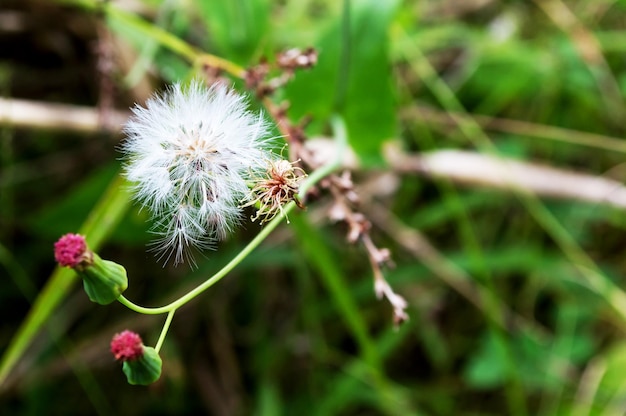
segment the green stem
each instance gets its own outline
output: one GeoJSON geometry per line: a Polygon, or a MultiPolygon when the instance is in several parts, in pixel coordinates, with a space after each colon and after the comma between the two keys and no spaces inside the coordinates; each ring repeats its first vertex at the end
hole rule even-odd
{"type": "Polygon", "coordinates": [[[158,353],[160,350],[164,341],[175,313],[175,309],[171,310],[168,314],[160,335],[156,345],[154,350],[158,353]]]}
{"type": "Polygon", "coordinates": [[[118,299],[118,301],[138,313],[154,315],[159,314],[168,313],[175,310],[184,305],[212,286],[220,280],[252,252],[278,225],[281,221],[295,206],[295,202],[290,202],[285,208],[283,213],[278,215],[264,227],[258,235],[240,252],[227,264],[215,274],[200,285],[178,299],[165,306],[152,308],[139,306],[128,300],[122,294],[118,299]]]}

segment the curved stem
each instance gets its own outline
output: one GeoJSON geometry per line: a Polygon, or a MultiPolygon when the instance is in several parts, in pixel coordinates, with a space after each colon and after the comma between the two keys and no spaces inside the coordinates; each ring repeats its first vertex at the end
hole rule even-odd
{"type": "Polygon", "coordinates": [[[118,299],[118,301],[136,312],[146,314],[161,314],[169,312],[176,309],[192,300],[201,293],[219,281],[255,249],[277,226],[287,213],[288,214],[296,204],[291,201],[285,208],[283,213],[278,215],[264,227],[258,235],[240,252],[226,265],[219,271],[203,283],[192,290],[175,301],[162,307],[152,308],[139,306],[131,302],[122,295],[118,299]]]}
{"type": "MultiPolygon", "coordinates": [[[[170,304],[160,307],[142,307],[130,301],[122,295],[118,296],[118,301],[133,311],[144,314],[154,315],[158,314],[169,313],[168,319],[163,331],[166,331],[174,311],[183,305],[187,303],[219,281],[252,252],[278,225],[289,213],[295,207],[295,202],[292,201],[286,205],[284,209],[262,229],[260,233],[240,252],[227,264],[219,271],[203,283],[170,304]]],[[[336,169],[340,165],[347,143],[347,135],[345,124],[340,116],[335,115],[331,118],[331,122],[337,147],[335,159],[324,165],[312,173],[301,186],[298,196],[303,199],[307,191],[318,182],[336,169]]]]}

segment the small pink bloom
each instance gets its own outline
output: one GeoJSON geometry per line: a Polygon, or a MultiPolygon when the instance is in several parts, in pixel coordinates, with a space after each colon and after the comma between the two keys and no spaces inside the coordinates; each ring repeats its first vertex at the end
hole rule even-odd
{"type": "Polygon", "coordinates": [[[84,236],[77,234],[65,234],[54,245],[55,258],[58,264],[62,266],[67,266],[73,268],[79,265],[84,259],[84,255],[87,249],[86,242],[84,236]]]}
{"type": "Polygon", "coordinates": [[[129,330],[126,330],[120,333],[115,334],[111,342],[111,351],[115,357],[116,360],[127,361],[135,360],[142,357],[144,352],[143,349],[143,344],[139,335],[129,330]]]}

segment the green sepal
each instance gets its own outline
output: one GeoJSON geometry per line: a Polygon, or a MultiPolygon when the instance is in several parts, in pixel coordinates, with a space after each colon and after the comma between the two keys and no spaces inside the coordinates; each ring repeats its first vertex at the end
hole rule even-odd
{"type": "Polygon", "coordinates": [[[148,385],[153,383],[160,378],[162,366],[162,360],[154,348],[144,346],[144,353],[142,357],[135,360],[127,361],[123,363],[123,371],[127,378],[128,383],[132,385],[148,385]]]}
{"type": "Polygon", "coordinates": [[[109,304],[113,302],[127,289],[128,285],[127,273],[124,267],[114,262],[101,259],[97,254],[93,253],[93,263],[81,269],[76,269],[77,273],[82,277],[83,281],[84,289],[91,301],[103,305],[109,304]]]}

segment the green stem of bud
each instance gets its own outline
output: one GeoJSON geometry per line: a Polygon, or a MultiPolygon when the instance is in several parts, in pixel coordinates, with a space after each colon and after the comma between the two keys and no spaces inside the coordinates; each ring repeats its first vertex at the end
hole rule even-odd
{"type": "Polygon", "coordinates": [[[169,311],[165,322],[155,348],[157,354],[160,350],[164,341],[174,315],[175,311],[176,310],[172,310],[170,311],[169,311]]]}

